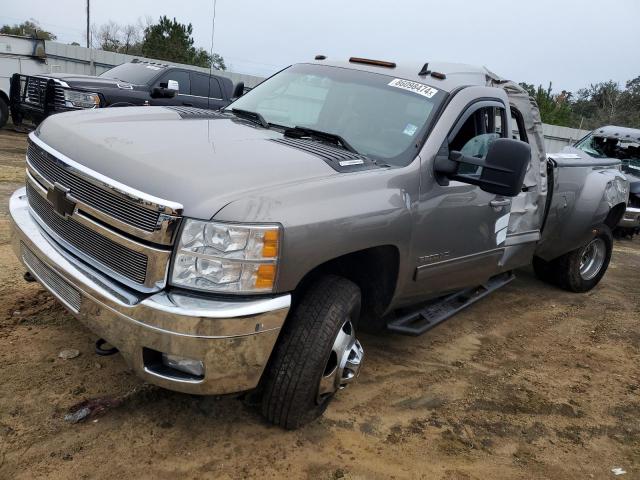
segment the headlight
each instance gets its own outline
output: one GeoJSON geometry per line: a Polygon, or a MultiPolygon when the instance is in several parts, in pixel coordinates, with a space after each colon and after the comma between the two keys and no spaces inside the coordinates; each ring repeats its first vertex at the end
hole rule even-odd
{"type": "Polygon", "coordinates": [[[64,94],[65,104],[67,107],[86,108],[97,108],[100,104],[100,96],[96,93],[90,93],[78,91],[70,90],[64,90],[64,94]]]}
{"type": "Polygon", "coordinates": [[[280,228],[275,225],[239,225],[186,219],[178,244],[172,267],[171,285],[203,291],[245,293],[270,292],[274,290],[280,241],[280,228]]]}

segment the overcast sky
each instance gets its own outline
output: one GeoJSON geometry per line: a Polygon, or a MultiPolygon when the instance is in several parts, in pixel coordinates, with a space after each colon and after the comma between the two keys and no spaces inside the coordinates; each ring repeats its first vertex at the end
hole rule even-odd
{"type": "MultiPolygon", "coordinates": [[[[612,79],[622,83],[640,74],[640,0],[609,0],[605,2],[590,0],[444,0],[440,1],[392,0],[381,2],[370,0],[217,0],[214,49],[224,57],[230,70],[257,75],[266,75],[292,63],[307,60],[321,52],[331,58],[359,56],[396,61],[424,62],[432,59],[484,65],[500,75],[518,81],[547,84],[551,79],[555,90],[565,89],[574,91],[591,83],[612,79]]],[[[98,24],[113,20],[119,23],[135,23],[137,19],[150,16],[155,20],[164,14],[193,25],[196,45],[210,50],[213,0],[91,0],[91,22],[98,24]]],[[[0,23],[16,23],[34,17],[47,29],[56,33],[60,42],[85,44],[85,0],[1,0],[0,23]]]]}

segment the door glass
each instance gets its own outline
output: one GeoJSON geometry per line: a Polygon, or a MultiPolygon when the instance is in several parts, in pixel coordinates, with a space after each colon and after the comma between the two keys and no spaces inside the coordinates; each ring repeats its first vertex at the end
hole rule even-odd
{"type": "MultiPolygon", "coordinates": [[[[494,140],[505,136],[503,125],[505,124],[505,111],[503,108],[491,107],[483,107],[474,112],[465,122],[449,146],[450,151],[459,151],[465,155],[482,159],[486,157],[489,144],[494,140]]],[[[475,175],[480,175],[481,167],[467,164],[460,164],[458,174],[475,175]]]]}
{"type": "Polygon", "coordinates": [[[179,84],[179,89],[178,94],[184,94],[189,95],[191,90],[189,73],[185,71],[175,70],[164,75],[157,83],[166,83],[170,80],[176,80],[179,84]]]}

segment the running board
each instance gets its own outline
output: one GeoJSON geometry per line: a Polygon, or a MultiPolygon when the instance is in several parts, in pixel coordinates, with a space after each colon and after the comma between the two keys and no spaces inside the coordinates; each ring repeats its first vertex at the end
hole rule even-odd
{"type": "Polygon", "coordinates": [[[514,280],[515,274],[508,272],[491,278],[484,284],[477,287],[466,289],[438,299],[418,310],[398,318],[387,324],[387,329],[396,333],[413,336],[418,336],[446,320],[455,314],[496,290],[514,280]]]}

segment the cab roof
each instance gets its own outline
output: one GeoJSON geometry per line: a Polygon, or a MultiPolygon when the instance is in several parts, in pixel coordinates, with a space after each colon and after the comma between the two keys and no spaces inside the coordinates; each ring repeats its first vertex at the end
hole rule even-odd
{"type": "Polygon", "coordinates": [[[598,128],[593,131],[593,135],[597,137],[620,139],[630,141],[640,142],[640,129],[636,129],[624,127],[616,126],[609,125],[598,128]]]}
{"type": "Polygon", "coordinates": [[[395,67],[382,66],[350,61],[336,61],[328,60],[316,60],[310,63],[363,71],[390,76],[427,84],[448,92],[464,86],[486,86],[491,78],[496,78],[497,76],[484,67],[458,63],[436,62],[428,62],[428,71],[444,74],[445,78],[441,79],[430,75],[418,75],[426,63],[404,62],[398,62],[395,67]]]}

